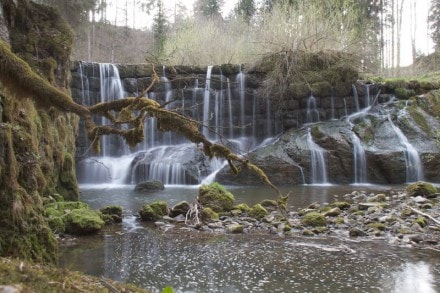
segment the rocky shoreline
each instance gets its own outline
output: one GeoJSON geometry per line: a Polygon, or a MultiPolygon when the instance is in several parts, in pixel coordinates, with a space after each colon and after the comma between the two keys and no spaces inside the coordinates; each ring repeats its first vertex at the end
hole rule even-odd
{"type": "Polygon", "coordinates": [[[198,198],[198,209],[192,204],[182,202],[169,209],[164,202],[155,202],[144,206],[140,213],[141,220],[153,222],[157,228],[167,232],[188,231],[195,230],[208,233],[263,233],[284,235],[329,236],[351,239],[381,239],[392,245],[397,245],[421,248],[440,249],[440,206],[438,200],[438,189],[428,183],[418,182],[408,186],[406,190],[397,192],[370,194],[360,191],[355,191],[337,197],[337,201],[329,203],[314,203],[305,208],[283,211],[277,201],[266,200],[252,207],[242,204],[226,207],[226,211],[221,209],[213,200],[212,195],[210,204],[205,202],[203,206],[199,203],[204,201],[201,192],[198,198]],[[142,210],[156,211],[161,210],[163,214],[155,215],[151,214],[147,215],[142,210]],[[195,221],[193,214],[197,211],[201,212],[195,221]]]}

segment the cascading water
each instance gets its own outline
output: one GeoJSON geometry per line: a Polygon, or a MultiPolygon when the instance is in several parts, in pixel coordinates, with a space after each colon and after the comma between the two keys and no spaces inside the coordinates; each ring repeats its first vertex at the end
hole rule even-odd
{"type": "MultiPolygon", "coordinates": [[[[160,180],[166,184],[198,184],[211,173],[221,167],[222,163],[219,159],[210,160],[204,156],[193,143],[171,132],[165,133],[156,130],[157,126],[156,118],[146,119],[145,130],[146,140],[134,149],[130,150],[123,142],[122,138],[105,138],[101,146],[105,151],[101,157],[90,157],[77,163],[79,183],[98,184],[102,183],[119,184],[133,184],[146,180],[160,180]]],[[[165,75],[161,77],[161,86],[158,91],[148,93],[148,97],[163,103],[171,110],[176,102],[178,107],[190,114],[192,119],[202,122],[210,128],[201,128],[202,133],[212,140],[229,138],[228,146],[237,152],[249,151],[267,136],[264,130],[272,130],[274,124],[271,120],[272,115],[258,106],[258,100],[254,97],[248,101],[244,101],[249,97],[245,93],[245,73],[240,71],[235,79],[239,82],[232,88],[228,78],[220,74],[212,75],[213,66],[208,66],[206,74],[206,81],[204,89],[199,87],[196,77],[193,88],[179,90],[179,101],[173,102],[178,90],[171,88],[171,82],[165,75]],[[252,131],[234,130],[241,123],[252,126],[252,131]],[[257,121],[266,121],[266,125],[259,130],[256,125],[257,121]],[[245,105],[250,107],[249,115],[245,116],[245,105]],[[256,137],[256,131],[260,131],[260,141],[256,137]],[[211,82],[214,75],[215,82],[211,82]],[[249,136],[243,135],[249,132],[249,136]]],[[[99,78],[100,86],[99,100],[90,101],[90,104],[123,98],[124,93],[117,66],[110,64],[99,64],[100,72],[99,78]]],[[[87,76],[80,66],[81,82],[84,91],[89,91],[85,86],[89,80],[97,81],[98,76],[87,76]]],[[[110,123],[104,119],[98,123],[110,123]]],[[[88,96],[88,92],[83,94],[81,98],[88,96]]]]}
{"type": "Polygon", "coordinates": [[[353,98],[355,107],[355,112],[359,112],[360,110],[359,99],[357,89],[355,85],[352,85],[353,98]]]}
{"type": "Polygon", "coordinates": [[[328,184],[327,170],[325,156],[325,150],[315,143],[311,134],[311,129],[308,127],[306,141],[307,146],[310,151],[311,169],[311,184],[328,184]]]}
{"type": "Polygon", "coordinates": [[[316,98],[312,95],[310,95],[307,101],[306,119],[306,123],[320,122],[320,117],[319,112],[317,108],[316,102],[316,98]]]}
{"type": "Polygon", "coordinates": [[[400,144],[404,147],[406,167],[406,182],[413,182],[423,180],[423,167],[421,162],[420,157],[417,151],[414,147],[408,140],[399,127],[394,124],[389,114],[388,116],[388,120],[392,128],[396,134],[398,138],[400,144]]]}

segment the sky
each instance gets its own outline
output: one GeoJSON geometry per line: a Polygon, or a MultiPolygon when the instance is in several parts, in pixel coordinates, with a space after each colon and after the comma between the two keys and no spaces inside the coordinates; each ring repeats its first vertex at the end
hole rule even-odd
{"type": "MultiPolygon", "coordinates": [[[[427,54],[433,52],[433,44],[430,38],[426,21],[429,9],[431,4],[431,0],[416,0],[417,18],[418,16],[417,23],[416,44],[418,53],[427,54]]],[[[411,8],[409,6],[411,1],[405,0],[404,2],[404,11],[408,12],[403,16],[402,27],[401,66],[405,66],[411,64],[412,60],[411,49],[410,17],[409,12],[411,8]]],[[[130,13],[128,22],[129,26],[133,26],[133,17],[135,27],[139,29],[151,26],[152,21],[152,17],[140,11],[135,11],[130,13]]],[[[192,11],[195,0],[165,0],[164,3],[167,10],[173,15],[175,8],[175,4],[179,2],[187,7],[189,13],[193,12],[192,11]]],[[[108,12],[109,19],[114,19],[111,15],[125,7],[126,1],[116,0],[108,0],[109,5],[108,12]]],[[[224,0],[222,11],[223,16],[227,16],[239,0],[224,0]]],[[[118,25],[125,25],[125,21],[122,16],[118,17],[118,25]]],[[[133,1],[128,1],[129,5],[133,1]]],[[[120,15],[123,13],[119,12],[117,13],[120,15]]],[[[130,7],[129,11],[133,11],[130,7]]]]}

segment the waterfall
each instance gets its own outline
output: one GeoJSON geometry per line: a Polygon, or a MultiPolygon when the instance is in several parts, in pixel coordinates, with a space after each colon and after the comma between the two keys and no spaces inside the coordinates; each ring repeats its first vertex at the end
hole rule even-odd
{"type": "Polygon", "coordinates": [[[397,136],[400,144],[405,148],[404,153],[405,153],[406,171],[406,182],[413,182],[423,180],[424,175],[423,174],[423,167],[421,162],[420,157],[417,151],[414,147],[408,140],[399,127],[396,126],[392,121],[390,115],[388,115],[388,120],[397,136]]]}
{"type": "Polygon", "coordinates": [[[211,114],[210,108],[211,80],[212,66],[208,66],[206,77],[203,105],[204,106],[203,111],[203,124],[204,126],[202,130],[203,135],[209,138],[210,136],[209,126],[210,122],[211,114]]]}
{"type": "Polygon", "coordinates": [[[317,108],[316,102],[316,98],[312,95],[310,95],[307,101],[306,119],[306,123],[320,122],[320,117],[319,112],[317,108]]]}
{"type": "Polygon", "coordinates": [[[307,141],[306,139],[307,146],[310,151],[311,165],[311,184],[328,184],[327,173],[326,163],[325,158],[325,150],[315,143],[311,134],[311,130],[312,129],[308,128],[307,133],[307,141]]]}
{"type": "Polygon", "coordinates": [[[371,103],[370,94],[370,84],[365,84],[365,90],[364,103],[364,107],[369,107],[371,103]]]}
{"type": "Polygon", "coordinates": [[[245,89],[245,74],[241,71],[240,67],[240,71],[236,78],[236,82],[238,86],[239,95],[240,99],[240,118],[241,136],[244,137],[245,135],[245,98],[246,94],[245,89]]]}
{"type": "MultiPolygon", "coordinates": [[[[133,184],[146,180],[161,180],[165,184],[198,184],[211,173],[221,167],[222,161],[216,159],[208,160],[194,144],[172,132],[160,132],[157,128],[157,118],[150,118],[145,121],[145,141],[134,149],[130,149],[121,137],[113,136],[103,136],[101,156],[87,158],[77,163],[77,174],[79,183],[133,184]]],[[[228,77],[220,73],[219,82],[212,82],[212,74],[213,66],[208,66],[206,74],[206,83],[204,87],[199,87],[199,81],[196,77],[192,88],[183,88],[178,93],[172,86],[172,77],[167,78],[165,67],[161,78],[161,85],[156,92],[148,92],[148,97],[161,103],[166,103],[165,108],[172,110],[176,107],[196,121],[203,121],[209,128],[204,127],[199,130],[210,139],[230,139],[227,143],[235,152],[247,152],[256,146],[259,142],[256,138],[258,132],[261,141],[266,138],[273,123],[270,111],[270,104],[267,99],[267,109],[261,111],[255,91],[253,99],[246,103],[245,73],[241,71],[228,77]],[[234,130],[241,123],[253,124],[252,131],[234,130]],[[258,122],[266,120],[266,126],[259,129],[258,122]],[[231,86],[230,77],[237,81],[235,88],[231,86]],[[172,102],[177,92],[179,96],[179,101],[172,102]],[[210,129],[215,130],[216,136],[212,135],[210,129]],[[244,106],[249,108],[246,113],[244,106]]],[[[124,91],[117,67],[112,64],[87,64],[92,68],[86,68],[80,64],[78,71],[80,79],[81,92],[78,98],[87,105],[124,98],[124,91]],[[99,76],[87,76],[86,72],[92,72],[95,67],[100,70],[99,76]]],[[[138,78],[132,89],[138,90],[142,78],[138,78]]],[[[96,124],[111,124],[105,119],[100,119],[96,124]]]]}
{"type": "Polygon", "coordinates": [[[355,112],[359,112],[360,111],[359,100],[357,89],[355,85],[352,85],[353,98],[355,107],[355,112]]]}
{"type": "Polygon", "coordinates": [[[357,184],[367,183],[367,176],[366,172],[367,170],[367,166],[365,152],[364,148],[362,145],[360,140],[357,135],[353,132],[352,133],[352,137],[353,151],[354,173],[354,183],[357,184]]]}

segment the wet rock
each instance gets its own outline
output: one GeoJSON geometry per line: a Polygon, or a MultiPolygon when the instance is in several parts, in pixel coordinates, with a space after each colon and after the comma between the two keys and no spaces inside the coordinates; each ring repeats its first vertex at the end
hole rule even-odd
{"type": "Polygon", "coordinates": [[[105,223],[102,219],[101,212],[89,209],[75,209],[68,213],[65,217],[65,222],[66,232],[70,234],[88,234],[95,233],[101,229],[105,223]]]}
{"type": "Polygon", "coordinates": [[[228,232],[233,233],[243,233],[244,231],[244,226],[240,224],[231,224],[226,227],[226,228],[228,232]]]}
{"type": "Polygon", "coordinates": [[[368,202],[382,202],[386,201],[386,195],[384,194],[378,194],[374,196],[373,197],[368,199],[368,202]]]}
{"type": "Polygon", "coordinates": [[[429,183],[421,181],[408,185],[406,189],[408,195],[412,197],[420,196],[428,198],[434,198],[436,197],[437,189],[436,187],[429,183]]]}
{"type": "Polygon", "coordinates": [[[268,215],[268,211],[260,204],[255,204],[248,213],[248,216],[257,219],[261,219],[268,215]]]}
{"type": "Polygon", "coordinates": [[[354,227],[349,230],[349,236],[354,237],[362,237],[367,236],[367,233],[360,229],[361,228],[354,227]]]}
{"type": "Polygon", "coordinates": [[[342,210],[345,210],[350,208],[351,206],[351,204],[347,202],[343,201],[337,201],[330,204],[331,207],[336,207],[342,210]]]}
{"type": "Polygon", "coordinates": [[[156,221],[162,219],[162,217],[169,214],[169,210],[166,202],[162,201],[156,201],[150,204],[145,204],[139,212],[140,218],[144,221],[156,221]]]}
{"type": "Polygon", "coordinates": [[[302,224],[308,226],[316,227],[321,226],[325,226],[326,224],[326,220],[324,216],[321,213],[317,212],[310,212],[306,214],[305,214],[301,221],[302,224]]]}
{"type": "Polygon", "coordinates": [[[135,191],[140,192],[152,192],[156,191],[163,190],[165,189],[164,184],[160,181],[155,180],[153,181],[145,181],[138,183],[135,187],[135,191]]]}
{"type": "Polygon", "coordinates": [[[179,215],[179,214],[186,215],[186,214],[190,208],[190,204],[189,203],[185,201],[181,201],[172,207],[170,212],[170,216],[175,217],[179,215]]]}
{"type": "Polygon", "coordinates": [[[274,210],[278,209],[278,205],[277,201],[273,200],[267,200],[267,199],[260,202],[261,206],[263,206],[265,209],[270,210],[274,210]]]}
{"type": "Polygon", "coordinates": [[[218,212],[223,212],[232,210],[235,199],[232,193],[228,192],[223,186],[216,182],[209,185],[202,185],[199,189],[198,201],[202,205],[206,207],[210,207],[213,211],[218,212]]]}
{"type": "Polygon", "coordinates": [[[359,203],[358,205],[358,209],[361,210],[367,210],[371,208],[381,208],[385,206],[383,203],[373,202],[365,202],[363,203],[359,203]]]}
{"type": "Polygon", "coordinates": [[[106,206],[100,210],[103,216],[103,220],[104,220],[106,224],[119,223],[123,222],[122,221],[122,207],[120,206],[106,206]]]}
{"type": "Polygon", "coordinates": [[[326,217],[335,217],[340,215],[341,214],[341,210],[337,207],[332,209],[331,209],[323,213],[323,216],[326,217]]]}
{"type": "Polygon", "coordinates": [[[219,215],[209,207],[204,207],[202,211],[202,220],[203,222],[207,222],[218,221],[219,219],[219,215]]]}

